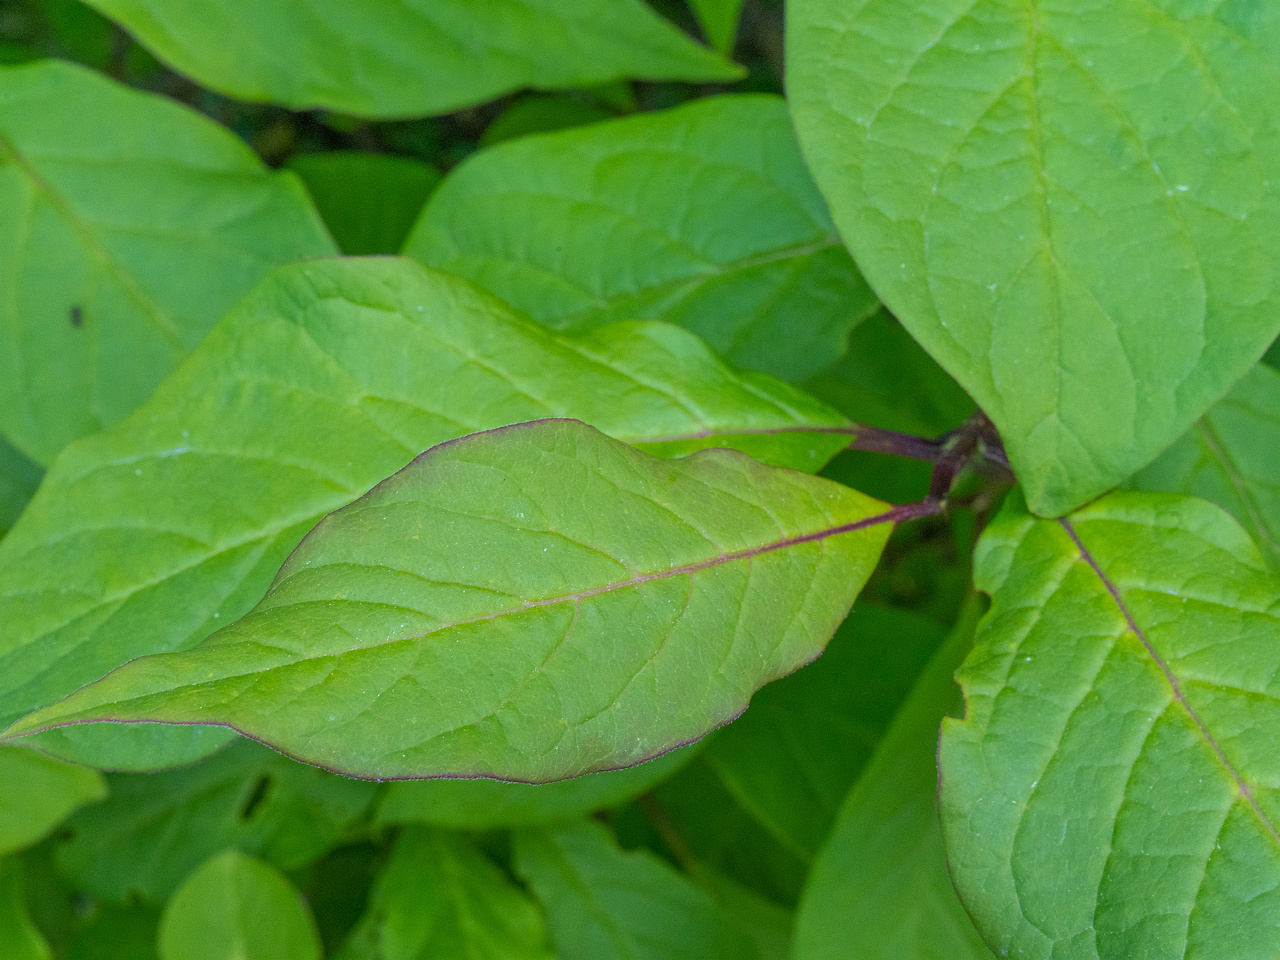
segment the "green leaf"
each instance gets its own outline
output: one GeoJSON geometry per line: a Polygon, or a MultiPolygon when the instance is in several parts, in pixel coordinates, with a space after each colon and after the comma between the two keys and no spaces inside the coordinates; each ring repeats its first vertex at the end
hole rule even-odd
{"type": "Polygon", "coordinates": [[[662,319],[691,329],[736,365],[802,380],[842,355],[850,328],[874,311],[878,303],[841,246],[824,204],[805,169],[783,100],[766,96],[724,96],[704,99],[678,108],[515,141],[479,153],[451,173],[433,196],[405,246],[406,255],[470,279],[545,324],[558,329],[586,329],[620,319],[662,319]]]}
{"type": "Polygon", "coordinates": [[[726,917],[736,926],[749,936],[756,946],[758,960],[791,960],[794,916],[792,911],[761,895],[716,869],[700,863],[693,863],[689,869],[696,882],[711,895],[726,917]]]}
{"type": "Polygon", "coordinates": [[[1280,183],[1272,174],[1280,165],[1280,6],[1123,0],[1101,6],[1081,0],[981,6],[949,0],[794,0],[788,7],[788,95],[805,152],[853,256],[889,308],[997,423],[1034,513],[1057,516],[1095,497],[1153,460],[1245,374],[1280,331],[1280,183]]]}
{"type": "Polygon", "coordinates": [[[19,747],[0,747],[0,838],[0,856],[33,844],[39,840],[80,806],[101,801],[107,796],[107,788],[101,774],[94,770],[68,763],[32,750],[19,747]]]}
{"type": "Polygon", "coordinates": [[[744,716],[712,738],[704,755],[734,797],[795,854],[808,862],[819,850],[844,799],[922,667],[942,639],[942,631],[931,621],[907,612],[858,604],[816,663],[757,692],[744,716]]]}
{"type": "Polygon", "coordinates": [[[37,488],[43,475],[42,469],[18,450],[2,436],[0,436],[0,538],[16,522],[37,488]]]}
{"type": "Polygon", "coordinates": [[[671,775],[693,757],[699,747],[694,745],[669,752],[654,760],[625,769],[599,773],[548,784],[532,784],[482,780],[441,779],[397,782],[389,786],[376,814],[375,825],[381,826],[415,822],[479,830],[520,826],[569,819],[623,803],[671,775]]]}
{"type": "Polygon", "coordinates": [[[238,137],[193,111],[164,98],[129,90],[85,69],[56,61],[0,70],[0,284],[8,293],[0,304],[0,429],[29,456],[45,464],[69,441],[119,421],[145,401],[157,384],[198,344],[216,321],[276,265],[335,252],[331,241],[295,176],[270,172],[238,137]]]}
{"type": "Polygon", "coordinates": [[[744,0],[690,0],[690,5],[711,46],[715,49],[727,54],[731,53],[734,47],[744,0]]]}
{"type": "Polygon", "coordinates": [[[93,726],[75,726],[46,731],[29,739],[29,743],[54,756],[73,763],[119,772],[141,772],[185,765],[205,757],[239,738],[235,732],[222,727],[193,725],[119,724],[108,730],[93,726]]]}
{"type": "Polygon", "coordinates": [[[843,802],[836,825],[813,865],[797,915],[794,960],[841,960],[853,956],[863,960],[988,960],[992,957],[961,905],[948,874],[936,804],[938,728],[942,718],[960,700],[952,675],[972,644],[979,604],[968,603],[956,628],[921,675],[858,782],[843,802]]]}
{"type": "Polygon", "coordinates": [[[727,920],[710,896],[648,851],[623,852],[603,826],[591,821],[576,821],[551,829],[521,831],[515,835],[515,868],[530,886],[547,911],[548,923],[560,960],[755,960],[757,955],[750,939],[727,920]]]}
{"type": "Polygon", "coordinates": [[[371,957],[390,960],[553,960],[540,910],[491,862],[459,834],[412,826],[402,831],[372,898],[370,910],[353,935],[368,944],[371,957]]]}
{"type": "Polygon", "coordinates": [[[853,329],[844,355],[803,383],[804,389],[858,422],[933,438],[962,424],[976,409],[968,395],[911,337],[890,313],[882,309],[853,329]]]}
{"type": "Polygon", "coordinates": [[[1129,482],[1135,489],[1187,493],[1212,501],[1227,510],[1249,531],[1273,570],[1280,570],[1280,372],[1260,363],[1163,455],[1129,482]]]}
{"type": "Polygon", "coordinates": [[[167,905],[161,919],[158,940],[160,960],[321,960],[321,946],[312,916],[301,896],[284,875],[269,865],[233,849],[208,860],[185,880],[167,905]]]}
{"type": "Polygon", "coordinates": [[[249,741],[240,740],[222,752],[188,768],[158,773],[110,776],[111,798],[105,803],[83,810],[70,821],[71,840],[58,845],[57,866],[79,889],[111,901],[124,902],[135,895],[161,904],[193,868],[217,852],[232,846],[260,856],[287,871],[302,867],[345,839],[376,795],[372,784],[340,778],[290,760],[249,741]]]}
{"type": "Polygon", "coordinates": [[[1224,512],[1201,500],[1173,495],[1123,492],[1106,496],[1061,522],[1035,519],[1013,501],[979,541],[974,582],[994,599],[959,678],[968,703],[965,721],[944,721],[940,752],[942,818],[951,870],[964,903],[993,950],[1004,956],[1138,957],[1272,958],[1280,951],[1280,772],[1275,744],[1280,734],[1280,586],[1243,530],[1224,512]]]}
{"type": "Polygon", "coordinates": [[[334,151],[323,153],[301,154],[290,158],[286,165],[302,178],[326,224],[344,253],[353,255],[398,253],[429,195],[441,178],[440,172],[431,165],[406,157],[357,151],[334,151]]]}
{"type": "Polygon", "coordinates": [[[65,724],[109,720],[224,724],[311,763],[364,777],[485,776],[540,783],[628,766],[689,742],[738,716],[755,690],[819,655],[869,575],[896,519],[877,501],[830,481],[763,465],[735,451],[715,448],[676,461],[654,458],[576,421],[548,420],[497,429],[436,446],[355,503],[326,517],[290,557],[255,611],[189,651],[138,659],[9,729],[9,738],[65,724]]]}
{"type": "Polygon", "coordinates": [[[47,943],[28,915],[24,894],[21,865],[17,860],[0,858],[0,955],[7,960],[52,960],[52,954],[47,943]]]}
{"type": "Polygon", "coordinates": [[[439,0],[352,7],[341,0],[257,0],[250,6],[240,0],[90,0],[88,4],[120,23],[156,56],[202,85],[241,100],[274,102],[295,109],[322,107],[360,116],[390,118],[445,113],[488,101],[524,87],[555,88],[586,86],[626,77],[650,80],[733,81],[741,76],[740,68],[698,45],[639,0],[489,0],[481,6],[466,0],[439,0]]]}
{"type": "MultiPolygon", "coordinates": [[[[575,416],[655,452],[674,455],[707,446],[736,446],[767,462],[816,470],[847,442],[845,418],[791,388],[756,375],[733,374],[685,331],[659,324],[621,324],[571,340],[546,333],[465,284],[402,259],[328,260],[287,268],[274,275],[220,324],[199,350],[134,417],[107,433],[78,442],[59,461],[15,529],[0,546],[0,724],[46,705],[135,656],[189,647],[253,607],[290,551],[322,516],[356,499],[429,446],[473,431],[546,416],[575,416]]],[[[143,748],[130,749],[130,768],[145,757],[143,748]]]]}

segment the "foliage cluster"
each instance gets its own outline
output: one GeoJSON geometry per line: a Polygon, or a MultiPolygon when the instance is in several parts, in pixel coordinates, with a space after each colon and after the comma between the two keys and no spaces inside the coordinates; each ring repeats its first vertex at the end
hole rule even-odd
{"type": "Polygon", "coordinates": [[[1280,375],[1266,359],[1280,322],[1280,6],[1239,0],[687,0],[404,0],[5,0],[0,22],[0,950],[3,960],[765,960],[1055,958],[1275,958],[1280,952],[1280,375]]]}

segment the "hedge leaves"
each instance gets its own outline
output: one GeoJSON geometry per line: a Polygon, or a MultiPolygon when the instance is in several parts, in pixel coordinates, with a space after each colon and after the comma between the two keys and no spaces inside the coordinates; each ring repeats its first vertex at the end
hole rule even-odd
{"type": "Polygon", "coordinates": [[[741,69],[695,43],[640,0],[489,0],[481,5],[467,0],[423,0],[355,5],[339,0],[89,0],[90,5],[123,25],[161,59],[207,87],[243,100],[274,102],[295,109],[323,107],[354,115],[388,118],[443,113],[490,100],[523,87],[554,88],[592,85],[627,77],[654,80],[727,81],[739,78],[741,69]]]}
{"type": "Polygon", "coordinates": [[[617,319],[664,319],[691,329],[736,365],[791,379],[804,379],[841,355],[850,329],[876,309],[878,303],[846,253],[801,158],[783,101],[770,96],[726,96],[705,99],[679,108],[516,141],[480,153],[453,172],[433,196],[404,248],[407,255],[470,279],[545,324],[560,329],[588,329],[617,319]]]}
{"type": "Polygon", "coordinates": [[[325,514],[350,502],[433,444],[477,430],[547,416],[577,416],[618,437],[673,455],[703,446],[735,445],[769,462],[816,470],[848,441],[847,435],[805,432],[808,427],[844,429],[845,418],[780,383],[731,373],[688,333],[659,324],[623,324],[571,341],[549,335],[463,283],[400,260],[321,261],[279,271],[220,324],[201,348],[134,417],[108,433],[83,440],[59,459],[17,527],[0,546],[0,717],[6,722],[65,695],[135,656],[188,647],[254,605],[293,546],[325,514]]]}
{"type": "Polygon", "coordinates": [[[740,713],[754,690],[816,657],[841,621],[876,562],[891,529],[882,504],[833,482],[763,465],[732,450],[707,450],[677,461],[653,458],[576,421],[552,420],[501,428],[436,446],[357,502],[325,518],[290,557],[257,609],[190,651],[138,659],[12,728],[11,736],[93,719],[226,724],[314,764],[364,777],[475,776],[542,782],[634,764],[700,737],[740,713]]]}
{"type": "Polygon", "coordinates": [[[1013,504],[985,534],[977,550],[975,582],[994,597],[960,677],[968,701],[965,721],[945,721],[941,747],[942,813],[952,874],[971,915],[997,952],[1031,958],[1070,954],[1107,960],[1146,955],[1157,942],[1163,955],[1249,960],[1274,957],[1280,948],[1280,772],[1274,745],[1280,733],[1280,581],[1267,572],[1256,548],[1232,518],[1204,501],[1172,495],[1120,493],[1105,497],[1061,522],[1035,519],[1013,504]]]}
{"type": "Polygon", "coordinates": [[[217,320],[276,265],[337,252],[295,176],[270,172],[236,135],[168,99],[131,91],[87,70],[58,62],[0,69],[0,284],[7,293],[0,301],[0,428],[24,453],[46,464],[69,441],[117,422],[145,401],[154,388],[200,341],[217,320]]]}
{"type": "Polygon", "coordinates": [[[855,259],[886,304],[996,422],[1035,513],[1063,514],[1121,482],[1179,436],[1245,373],[1280,331],[1280,184],[1272,173],[1280,167],[1280,58],[1275,54],[1280,8],[1270,4],[1190,4],[1139,0],[1014,4],[944,0],[796,0],[788,6],[788,92],[805,152],[855,259]]]}

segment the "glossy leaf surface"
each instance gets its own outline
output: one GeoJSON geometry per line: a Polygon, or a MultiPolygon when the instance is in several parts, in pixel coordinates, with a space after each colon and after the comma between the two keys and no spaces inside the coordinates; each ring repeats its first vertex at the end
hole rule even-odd
{"type": "Polygon", "coordinates": [[[1260,363],[1165,453],[1133,478],[1131,485],[1137,489],[1186,493],[1207,499],[1226,509],[1249,531],[1273,570],[1280,570],[1280,372],[1260,363]]]}
{"type": "Polygon", "coordinates": [[[348,956],[368,956],[384,960],[553,960],[541,911],[505,874],[460,834],[413,826],[402,831],[371,900],[370,909],[352,938],[365,946],[366,954],[349,949],[348,956]]]}
{"type": "Polygon", "coordinates": [[[266,863],[232,849],[209,860],[187,878],[168,903],[161,919],[158,938],[160,960],[320,960],[322,951],[313,918],[301,896],[284,875],[266,863]]]}
{"type": "Polygon", "coordinates": [[[979,607],[972,603],[945,644],[938,649],[902,707],[855,787],[845,799],[834,828],[812,867],[797,916],[794,960],[904,960],[990,960],[991,955],[960,903],[948,873],[936,803],[938,730],[942,717],[960,705],[959,691],[951,677],[971,645],[979,607]]]}
{"type": "Polygon", "coordinates": [[[932,621],[906,612],[857,604],[817,662],[757,692],[743,716],[713,737],[704,756],[739,802],[793,852],[808,862],[819,850],[845,796],[866,763],[898,706],[941,638],[941,631],[932,621]]]}
{"type": "Polygon", "coordinates": [[[433,196],[405,246],[406,255],[470,279],[545,324],[560,329],[584,329],[621,319],[662,319],[691,329],[737,366],[800,380],[841,356],[849,330],[878,304],[840,243],[823,202],[804,167],[783,101],[769,96],[728,96],[701,100],[680,108],[507,143],[480,153],[453,172],[433,196]]]}
{"type": "Polygon", "coordinates": [[[655,80],[727,81],[738,78],[740,69],[695,43],[639,0],[492,0],[480,6],[467,0],[422,0],[355,7],[338,0],[90,0],[90,5],[123,25],[158,57],[202,85],[242,100],[274,102],[295,109],[323,107],[354,115],[389,118],[444,113],[487,101],[524,87],[547,88],[585,86],[625,77],[655,80]]]}
{"type": "Polygon", "coordinates": [[[1270,958],[1280,950],[1280,770],[1274,745],[1280,733],[1280,581],[1267,572],[1256,546],[1229,515],[1204,501],[1175,495],[1116,493],[1078,511],[1063,522],[1035,519],[1013,502],[983,536],[976,559],[975,584],[994,599],[959,677],[968,703],[965,721],[944,720],[940,752],[942,817],[952,875],[971,916],[997,953],[1020,956],[1270,958]]]}
{"type": "Polygon", "coordinates": [[[1271,173],[1280,166],[1280,57],[1280,7],[1160,2],[957,3],[952,0],[798,0],[788,6],[788,92],[803,146],[853,256],[887,305],[997,423],[1035,513],[1060,515],[1116,485],[1174,441],[1252,366],[1280,330],[1280,184],[1271,173]]]}
{"type": "Polygon", "coordinates": [[[266,597],[251,614],[189,651],[138,659],[10,729],[13,736],[71,723],[111,720],[225,724],[314,764],[364,777],[486,776],[539,783],[634,764],[700,737],[739,714],[756,688],[797,668],[821,652],[873,568],[892,527],[883,504],[830,481],[766,466],[733,450],[707,450],[679,460],[656,459],[575,420],[549,420],[501,428],[436,446],[355,503],[325,518],[282,567],[266,597]]]}
{"type": "Polygon", "coordinates": [[[110,800],[82,811],[67,824],[71,838],[57,847],[58,868],[82,890],[118,904],[136,897],[162,904],[185,876],[207,858],[231,846],[252,853],[287,871],[303,867],[346,838],[375,797],[373,784],[336,777],[292,761],[257,744],[241,740],[221,752],[191,767],[158,773],[109,776],[110,800]]]}
{"type": "Polygon", "coordinates": [[[696,745],[675,750],[646,763],[620,770],[603,772],[548,784],[531,784],[484,780],[441,779],[397,782],[389,786],[376,814],[375,824],[422,823],[476,830],[523,826],[574,818],[625,802],[675,772],[692,758],[698,749],[696,745]]]}
{"type": "Polygon", "coordinates": [[[816,470],[849,440],[845,435],[787,431],[848,424],[838,413],[779,383],[730,371],[690,334],[656,324],[620,325],[570,340],[549,335],[463,283],[400,259],[321,261],[284,269],[262,286],[216,329],[196,354],[135,417],[102,436],[86,439],[63,455],[17,527],[0,544],[0,723],[43,706],[136,656],[187,647],[247,612],[263,593],[283,560],[321,516],[352,501],[431,445],[476,430],[547,416],[576,416],[616,436],[669,455],[717,445],[737,446],[768,462],[816,470]],[[198,491],[198,501],[174,491],[198,491]]]}
{"type": "Polygon", "coordinates": [[[68,763],[29,749],[14,747],[0,747],[0,856],[35,843],[79,806],[99,802],[107,796],[107,788],[101,774],[94,770],[68,763]]]}
{"type": "Polygon", "coordinates": [[[301,177],[326,224],[343,252],[352,255],[397,254],[429,195],[442,177],[434,166],[406,157],[357,151],[332,151],[295,155],[286,165],[301,177]]]}
{"type": "Polygon", "coordinates": [[[0,69],[0,285],[8,292],[0,304],[0,427],[23,452],[45,464],[69,441],[120,421],[139,405],[231,306],[277,265],[337,252],[295,176],[270,172],[237,136],[171,100],[130,90],[89,71],[60,62],[0,69]]]}
{"type": "Polygon", "coordinates": [[[548,923],[560,960],[755,960],[753,942],[728,922],[711,897],[648,851],[623,852],[602,824],[578,820],[553,829],[518,832],[515,842],[515,869],[534,891],[547,912],[548,923]]]}

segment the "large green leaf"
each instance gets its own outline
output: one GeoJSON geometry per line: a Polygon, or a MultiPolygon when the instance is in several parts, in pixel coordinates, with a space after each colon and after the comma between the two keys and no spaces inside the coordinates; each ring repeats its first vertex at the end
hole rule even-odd
{"type": "Polygon", "coordinates": [[[674,109],[506,143],[476,155],[451,174],[433,196],[405,246],[406,255],[468,278],[555,329],[582,329],[625,318],[663,319],[690,328],[737,365],[801,380],[841,356],[849,330],[876,309],[877,302],[848,257],[803,163],[783,100],[764,96],[725,96],[705,99],[674,109]]]}
{"type": "Polygon", "coordinates": [[[241,739],[221,753],[187,768],[159,773],[109,776],[111,799],[82,811],[67,824],[71,838],[57,847],[58,868],[81,890],[121,904],[137,896],[161,904],[191,870],[224,848],[233,847],[258,855],[285,870],[297,870],[347,838],[376,795],[373,784],[340,778],[290,760],[259,745],[241,739]]]}
{"type": "MultiPolygon", "coordinates": [[[[463,283],[402,259],[326,260],[282,270],[249,297],[135,416],[113,430],[74,445],[60,458],[20,522],[0,546],[0,724],[52,702],[132,657],[189,646],[252,608],[289,552],[323,515],[354,500],[430,445],[476,430],[547,416],[576,416],[656,452],[679,454],[704,446],[737,446],[768,462],[816,470],[850,438],[807,428],[845,430],[845,418],[786,386],[755,375],[734,375],[684,330],[657,324],[618,325],[572,340],[552,336],[463,283]]],[[[136,769],[144,751],[136,750],[125,765],[136,769]]]]}
{"type": "Polygon", "coordinates": [[[501,870],[459,834],[413,826],[401,832],[390,859],[379,878],[368,912],[352,935],[345,955],[375,960],[553,960],[542,916],[536,905],[501,870]]]}
{"type": "Polygon", "coordinates": [[[0,304],[0,427],[26,454],[46,464],[67,442],[118,421],[134,410],[236,301],[278,264],[337,252],[295,176],[270,172],[236,135],[168,99],[132,91],[87,70],[64,63],[50,62],[0,70],[0,285],[7,291],[0,304]]]}
{"type": "Polygon", "coordinates": [[[794,960],[984,960],[992,957],[958,900],[948,873],[936,804],[937,780],[936,754],[940,719],[960,700],[952,675],[970,647],[979,608],[977,602],[967,605],[959,624],[923,672],[857,784],[844,800],[838,819],[809,874],[796,922],[794,960]]]}
{"type": "Polygon", "coordinates": [[[482,776],[540,783],[628,766],[698,738],[741,713],[753,691],[819,655],[874,567],[893,525],[883,504],[831,481],[761,464],[737,451],[713,448],[676,461],[652,457],[575,420],[548,420],[496,429],[436,446],[355,503],[326,517],[284,564],[266,596],[252,613],[188,651],[140,658],[10,728],[8,737],[81,722],[124,720],[227,725],[314,764],[365,777],[482,776]]]}
{"type": "Polygon", "coordinates": [[[1251,533],[1273,570],[1280,570],[1280,372],[1260,363],[1165,453],[1130,481],[1136,489],[1187,493],[1205,498],[1225,508],[1251,533]]]}
{"type": "Polygon", "coordinates": [[[858,604],[816,663],[757,692],[744,716],[711,739],[704,756],[736,799],[792,851],[807,862],[817,853],[845,797],[919,672],[942,639],[942,631],[932,621],[906,612],[858,604]]]}
{"type": "Polygon", "coordinates": [[[452,0],[414,0],[353,6],[343,0],[88,0],[90,5],[122,24],[158,57],[203,85],[243,100],[275,102],[296,109],[322,107],[370,117],[404,117],[443,113],[491,100],[522,87],[553,88],[591,85],[625,77],[655,80],[728,81],[742,75],[738,67],[696,44],[639,0],[452,0]]]}
{"type": "Polygon", "coordinates": [[[21,864],[12,858],[0,859],[0,955],[7,960],[51,960],[52,954],[47,943],[28,915],[25,899],[21,864]]]}
{"type": "Polygon", "coordinates": [[[1273,175],[1280,166],[1280,5],[1136,0],[1011,3],[1004,0],[794,0],[788,6],[788,93],[802,144],[853,255],[884,302],[997,423],[1034,512],[1056,516],[1115,486],[1177,438],[1253,365],[1280,330],[1280,182],[1273,175]]]}
{"type": "Polygon", "coordinates": [[[516,871],[528,882],[547,911],[552,937],[561,960],[755,960],[756,949],[747,936],[730,924],[711,897],[652,854],[645,851],[623,852],[602,825],[591,821],[569,822],[555,829],[529,830],[516,833],[516,871]]]}
{"type": "Polygon", "coordinates": [[[0,856],[37,842],[79,806],[103,800],[108,794],[101,774],[94,770],[68,763],[29,749],[14,747],[0,747],[0,856]]]}
{"type": "Polygon", "coordinates": [[[603,772],[547,784],[516,783],[478,779],[435,779],[391,783],[376,813],[375,826],[417,822],[478,830],[528,825],[570,819],[625,802],[674,773],[694,756],[699,746],[693,745],[670,752],[652,761],[620,770],[603,772]]]}
{"type": "Polygon", "coordinates": [[[965,721],[944,721],[940,753],[942,818],[951,870],[964,903],[997,954],[1030,958],[1200,957],[1260,960],[1280,953],[1280,753],[1280,580],[1268,573],[1255,545],[1229,515],[1204,501],[1175,495],[1124,492],[1107,496],[1061,522],[1035,519],[1014,501],[984,535],[977,553],[975,583],[994,597],[960,677],[968,705],[965,721]]]}
{"type": "Polygon", "coordinates": [[[304,900],[288,879],[271,866],[233,849],[210,859],[188,878],[169,901],[161,918],[158,936],[160,960],[320,960],[322,951],[314,920],[304,900]]]}

